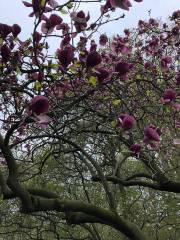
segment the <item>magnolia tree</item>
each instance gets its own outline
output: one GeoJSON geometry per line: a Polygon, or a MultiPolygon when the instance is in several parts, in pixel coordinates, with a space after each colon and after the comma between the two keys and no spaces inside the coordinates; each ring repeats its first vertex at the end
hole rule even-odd
{"type": "MultiPolygon", "coordinates": [[[[21,27],[15,23],[12,27],[1,22],[0,31],[0,153],[1,221],[0,233],[3,239],[66,239],[105,239],[160,240],[169,239],[178,240],[180,236],[178,217],[179,213],[178,193],[180,193],[179,149],[180,139],[179,134],[180,120],[179,111],[180,107],[179,98],[180,72],[179,66],[180,26],[180,11],[174,11],[168,24],[159,22],[151,18],[147,21],[140,20],[136,29],[125,29],[123,36],[117,35],[111,38],[104,33],[93,39],[94,34],[100,31],[101,26],[113,20],[110,16],[112,11],[129,10],[131,3],[127,0],[90,1],[95,7],[99,6],[99,16],[95,21],[91,21],[91,13],[83,12],[83,5],[89,1],[76,1],[72,0],[63,3],[52,0],[34,0],[30,2],[23,2],[34,22],[34,29],[30,38],[24,41],[19,38],[21,27]],[[59,47],[53,55],[49,50],[48,39],[53,37],[59,42],[59,47]],[[63,13],[69,15],[67,22],[63,18],[63,13]]],[[[117,20],[125,16],[121,15],[117,20]]]]}

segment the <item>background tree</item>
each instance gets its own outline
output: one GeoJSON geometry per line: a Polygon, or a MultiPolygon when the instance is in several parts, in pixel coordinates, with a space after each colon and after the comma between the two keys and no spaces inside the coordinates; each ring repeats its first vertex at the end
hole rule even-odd
{"type": "MultiPolygon", "coordinates": [[[[105,1],[101,8],[101,14],[95,22],[91,22],[91,14],[83,12],[82,7],[83,1],[69,1],[61,5],[54,1],[39,1],[35,0],[31,3],[23,2],[26,7],[32,8],[31,17],[35,17],[34,28],[31,38],[21,42],[18,36],[22,28],[16,24],[12,26],[0,23],[1,51],[0,80],[1,134],[0,138],[1,160],[0,182],[1,188],[1,222],[0,233],[3,239],[124,239],[142,240],[151,239],[179,239],[179,195],[180,190],[179,167],[179,128],[180,124],[179,113],[179,86],[180,82],[179,61],[179,45],[180,11],[175,11],[171,17],[171,23],[161,24],[152,18],[147,22],[140,20],[137,28],[132,30],[125,29],[123,36],[114,36],[112,40],[104,34],[100,34],[98,42],[92,38],[102,25],[112,20],[109,13],[119,7],[128,11],[131,5],[129,1],[105,1]],[[50,37],[61,38],[60,45],[55,54],[50,53],[48,43],[50,37]],[[70,15],[70,23],[65,21],[61,15],[65,13],[70,15]]],[[[123,15],[114,20],[122,19],[123,15]]]]}

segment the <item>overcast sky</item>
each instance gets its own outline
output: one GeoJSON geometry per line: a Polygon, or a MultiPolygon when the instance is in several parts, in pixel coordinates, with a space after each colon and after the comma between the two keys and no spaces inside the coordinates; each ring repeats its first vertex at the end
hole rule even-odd
{"type": "MultiPolygon", "coordinates": [[[[115,16],[122,14],[124,12],[127,16],[123,19],[121,19],[117,22],[106,24],[100,29],[100,33],[107,32],[108,36],[112,36],[113,34],[122,33],[124,28],[135,27],[137,24],[139,19],[143,19],[143,20],[148,18],[148,11],[151,10],[151,17],[157,18],[159,19],[166,20],[171,13],[176,10],[180,9],[180,0],[145,0],[141,3],[137,3],[132,0],[131,1],[133,5],[129,12],[118,9],[112,14],[115,16]]],[[[27,8],[23,5],[21,0],[0,0],[0,23],[6,23],[10,25],[15,23],[19,24],[22,28],[22,32],[20,37],[24,39],[29,37],[32,31],[33,25],[33,19],[27,16],[31,12],[31,8],[27,8]]],[[[83,3],[81,9],[85,11],[89,11],[91,15],[91,19],[95,19],[99,15],[100,11],[99,4],[97,7],[97,3],[90,3],[92,4],[83,3]]],[[[61,4],[65,0],[56,0],[61,4]]],[[[25,0],[30,2],[30,0],[25,0]]]]}

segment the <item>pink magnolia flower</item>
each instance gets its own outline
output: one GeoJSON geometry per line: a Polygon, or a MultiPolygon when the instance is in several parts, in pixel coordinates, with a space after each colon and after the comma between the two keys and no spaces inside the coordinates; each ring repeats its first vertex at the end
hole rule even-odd
{"type": "Polygon", "coordinates": [[[120,114],[118,118],[118,120],[123,129],[123,130],[127,131],[131,129],[133,129],[131,128],[135,125],[136,121],[134,117],[130,115],[126,114],[120,114]]]}
{"type": "Polygon", "coordinates": [[[67,34],[69,33],[70,28],[68,24],[66,23],[61,23],[61,24],[56,26],[57,31],[58,30],[62,30],[62,34],[68,36],[67,34]]]}
{"type": "Polygon", "coordinates": [[[34,97],[29,104],[28,109],[34,113],[36,113],[38,115],[42,113],[44,113],[48,112],[49,108],[49,103],[48,99],[44,96],[39,95],[39,96],[34,97]]]}
{"type": "Polygon", "coordinates": [[[54,0],[49,0],[48,3],[52,8],[56,8],[58,5],[58,3],[54,0]]]}
{"type": "Polygon", "coordinates": [[[144,64],[144,68],[147,69],[151,69],[153,66],[152,62],[148,61],[144,64]]]}
{"type": "Polygon", "coordinates": [[[103,14],[107,12],[109,8],[113,11],[116,9],[112,7],[110,1],[111,0],[107,0],[105,5],[101,5],[100,11],[101,9],[101,14],[103,14]]]}
{"type": "Polygon", "coordinates": [[[156,26],[160,25],[159,24],[157,20],[153,18],[150,18],[149,21],[149,25],[156,26]]]}
{"type": "Polygon", "coordinates": [[[4,40],[12,31],[12,27],[6,24],[4,24],[0,23],[0,35],[4,40]]]}
{"type": "Polygon", "coordinates": [[[130,34],[130,30],[128,29],[124,29],[124,32],[126,36],[129,36],[130,34]]]}
{"type": "Polygon", "coordinates": [[[98,79],[99,83],[103,83],[105,79],[107,79],[108,78],[110,74],[108,70],[102,67],[98,68],[96,70],[96,75],[98,79]]]}
{"type": "Polygon", "coordinates": [[[100,35],[99,41],[100,45],[105,46],[108,41],[108,38],[106,34],[101,34],[103,35],[100,35]]]}
{"type": "Polygon", "coordinates": [[[71,37],[68,35],[66,35],[62,40],[60,46],[62,48],[66,46],[70,45],[70,43],[71,37]]]}
{"type": "Polygon", "coordinates": [[[159,142],[160,140],[160,133],[159,131],[155,126],[151,125],[147,127],[146,127],[144,131],[145,138],[144,136],[144,142],[148,144],[149,143],[151,143],[151,141],[155,141],[159,142]]]}
{"type": "Polygon", "coordinates": [[[173,89],[166,89],[164,93],[162,99],[161,97],[161,102],[164,103],[168,103],[174,100],[175,100],[177,95],[175,90],[173,89]]]}
{"type": "MultiPolygon", "coordinates": [[[[42,1],[38,0],[32,0],[32,3],[30,3],[26,1],[22,1],[23,3],[26,7],[30,7],[33,8],[33,12],[29,14],[30,17],[34,17],[32,16],[36,15],[34,16],[39,17],[40,15],[41,12],[42,14],[42,9],[44,13],[52,11],[52,8],[48,7],[45,7],[44,9],[44,4],[43,6],[42,1]]],[[[49,1],[48,2],[49,4],[49,1]]]]}
{"type": "Polygon", "coordinates": [[[67,46],[63,49],[61,49],[57,51],[57,55],[60,62],[63,66],[64,67],[66,68],[73,60],[74,56],[74,51],[72,47],[71,46],[67,46]]]}
{"type": "Polygon", "coordinates": [[[47,126],[52,120],[50,117],[46,115],[49,109],[49,100],[44,96],[38,95],[40,96],[35,96],[30,102],[28,105],[27,112],[29,117],[35,121],[42,129],[45,129],[47,126]]]}
{"type": "Polygon", "coordinates": [[[161,66],[164,71],[167,71],[169,67],[169,64],[173,63],[172,62],[172,58],[169,56],[164,56],[166,57],[162,57],[161,62],[161,66]]]}
{"type": "Polygon", "coordinates": [[[118,72],[121,76],[125,75],[129,72],[132,67],[132,64],[127,63],[122,61],[120,61],[116,63],[115,68],[115,72],[118,72]]]}
{"type": "Polygon", "coordinates": [[[90,52],[93,52],[97,50],[97,45],[95,41],[93,40],[91,40],[90,47],[90,52]]]}
{"type": "Polygon", "coordinates": [[[21,31],[21,27],[17,24],[14,24],[12,27],[12,33],[14,37],[17,37],[21,31]]]}
{"type": "Polygon", "coordinates": [[[128,11],[131,6],[132,8],[131,2],[128,0],[110,0],[110,3],[113,8],[115,8],[119,7],[120,8],[128,11]]]}
{"type": "Polygon", "coordinates": [[[131,53],[131,47],[128,47],[126,44],[125,40],[123,38],[119,37],[118,38],[114,38],[114,41],[112,43],[112,47],[113,51],[117,54],[120,53],[124,55],[126,55],[130,53],[131,53]]]}
{"type": "Polygon", "coordinates": [[[94,67],[99,64],[101,63],[102,59],[101,55],[96,51],[93,51],[89,53],[86,60],[86,65],[89,69],[89,67],[94,67]]]}
{"type": "Polygon", "coordinates": [[[0,48],[0,51],[3,63],[4,62],[8,62],[10,59],[11,55],[11,51],[9,47],[5,44],[0,48]]]}
{"type": "MultiPolygon", "coordinates": [[[[132,5],[130,1],[128,0],[107,0],[105,5],[103,6],[101,6],[101,12],[103,13],[108,12],[106,11],[110,8],[112,10],[117,9],[115,8],[120,8],[124,10],[127,10],[128,11],[131,6],[132,8],[132,5]]],[[[141,2],[144,0],[134,0],[137,2],[141,2]]]]}
{"type": "Polygon", "coordinates": [[[180,10],[176,10],[178,11],[173,12],[172,17],[172,19],[175,19],[173,20],[178,19],[180,18],[180,10]]]}
{"type": "Polygon", "coordinates": [[[42,34],[38,33],[40,32],[35,31],[33,37],[35,42],[39,43],[42,37],[42,34]]]}
{"type": "Polygon", "coordinates": [[[74,21],[74,25],[76,29],[76,30],[78,33],[85,30],[87,26],[87,23],[90,18],[89,11],[87,17],[84,12],[85,11],[80,11],[78,12],[72,12],[70,16],[72,17],[70,18],[74,21]]]}
{"type": "Polygon", "coordinates": [[[180,103],[174,103],[173,106],[174,109],[178,111],[180,110],[180,103]]]}
{"type": "Polygon", "coordinates": [[[136,155],[140,152],[141,148],[141,145],[139,144],[134,144],[130,146],[130,151],[131,151],[136,155]]]}
{"type": "Polygon", "coordinates": [[[32,117],[37,123],[41,128],[45,130],[47,127],[47,126],[52,120],[50,117],[44,114],[40,114],[38,115],[34,114],[34,117],[32,117]]]}
{"type": "Polygon", "coordinates": [[[51,34],[56,26],[61,24],[63,20],[62,19],[61,17],[55,14],[53,14],[48,18],[44,16],[42,18],[43,21],[44,19],[45,23],[43,23],[41,27],[41,31],[45,34],[51,34]]]}

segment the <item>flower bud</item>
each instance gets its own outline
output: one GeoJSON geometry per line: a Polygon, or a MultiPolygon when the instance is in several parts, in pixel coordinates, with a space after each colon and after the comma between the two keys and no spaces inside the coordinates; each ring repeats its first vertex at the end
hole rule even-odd
{"type": "Polygon", "coordinates": [[[123,129],[126,131],[130,130],[134,125],[136,122],[135,118],[133,116],[126,114],[120,114],[118,120],[123,129]]]}
{"type": "Polygon", "coordinates": [[[162,98],[163,102],[169,102],[175,100],[176,96],[176,91],[173,89],[166,89],[163,95],[163,100],[162,98]]]}
{"type": "Polygon", "coordinates": [[[42,37],[42,36],[39,32],[35,31],[33,37],[34,37],[34,41],[38,43],[39,43],[42,37]]]}
{"type": "Polygon", "coordinates": [[[156,129],[156,128],[149,126],[147,127],[146,127],[144,131],[145,137],[146,140],[151,141],[160,141],[160,136],[156,129]]]}
{"type": "Polygon", "coordinates": [[[138,154],[139,153],[141,149],[141,145],[139,144],[134,144],[130,146],[130,150],[135,154],[138,154]]]}
{"type": "Polygon", "coordinates": [[[35,96],[31,101],[29,105],[29,110],[37,114],[38,115],[42,113],[44,113],[48,112],[49,108],[49,103],[48,99],[44,96],[40,96],[39,94],[39,96],[35,96]]]}
{"type": "Polygon", "coordinates": [[[1,47],[1,54],[3,63],[4,62],[8,62],[10,60],[11,52],[10,48],[5,44],[1,47]]]}
{"type": "Polygon", "coordinates": [[[12,27],[12,33],[14,37],[17,37],[20,32],[21,32],[21,28],[18,24],[14,24],[12,27]]]}
{"type": "Polygon", "coordinates": [[[58,58],[61,64],[65,67],[67,67],[72,61],[74,57],[74,52],[72,47],[70,46],[69,46],[64,49],[58,50],[57,54],[58,56],[58,58]]]}
{"type": "Polygon", "coordinates": [[[129,130],[134,126],[135,122],[135,121],[134,117],[127,115],[129,116],[127,116],[123,119],[122,126],[124,130],[129,130]]]}
{"type": "Polygon", "coordinates": [[[100,45],[105,46],[108,41],[108,38],[106,34],[101,34],[103,35],[100,35],[99,41],[100,45]]]}
{"type": "Polygon", "coordinates": [[[1,24],[0,22],[0,35],[4,40],[6,38],[8,34],[10,34],[12,30],[11,26],[10,26],[6,24],[1,24]]]}

